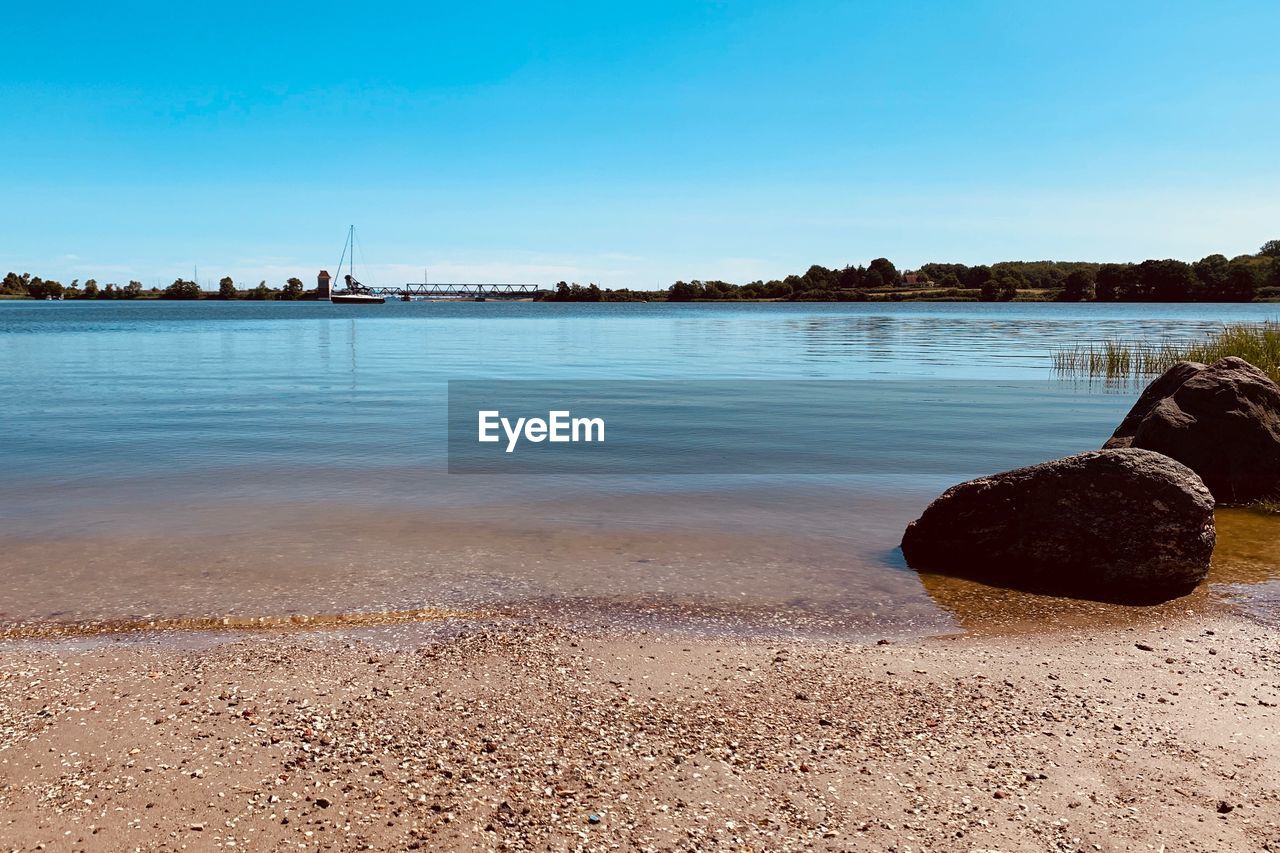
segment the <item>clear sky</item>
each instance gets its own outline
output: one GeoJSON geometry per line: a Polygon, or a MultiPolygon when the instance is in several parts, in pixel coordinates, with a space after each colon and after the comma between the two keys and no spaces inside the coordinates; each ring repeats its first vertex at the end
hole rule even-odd
{"type": "Polygon", "coordinates": [[[664,287],[680,277],[746,281],[887,256],[904,268],[931,260],[975,263],[1009,259],[1133,260],[1247,253],[1280,233],[1280,2],[699,2],[259,3],[8,3],[0,81],[0,267],[52,277],[166,283],[198,266],[204,283],[228,273],[251,285],[336,266],[348,223],[356,223],[372,283],[431,280],[595,281],[604,286],[664,287]]]}

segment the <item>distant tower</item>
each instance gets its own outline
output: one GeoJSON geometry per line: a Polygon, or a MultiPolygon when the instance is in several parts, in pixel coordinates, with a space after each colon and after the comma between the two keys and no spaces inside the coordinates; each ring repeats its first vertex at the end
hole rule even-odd
{"type": "Polygon", "coordinates": [[[318,275],[317,280],[317,295],[321,298],[328,298],[330,295],[330,287],[331,275],[325,270],[321,270],[318,275]]]}

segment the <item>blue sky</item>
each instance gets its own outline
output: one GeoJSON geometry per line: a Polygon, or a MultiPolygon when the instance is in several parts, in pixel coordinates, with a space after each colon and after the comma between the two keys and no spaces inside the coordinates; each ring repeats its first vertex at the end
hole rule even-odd
{"type": "Polygon", "coordinates": [[[371,281],[437,280],[596,281],[605,286],[664,287],[678,278],[749,280],[888,256],[904,268],[930,260],[1197,258],[1214,251],[1238,255],[1280,235],[1280,3],[651,2],[639,3],[416,3],[22,4],[5,9],[6,61],[0,65],[0,189],[0,267],[56,277],[165,283],[199,265],[202,280],[278,281],[336,265],[348,223],[356,222],[371,281]]]}

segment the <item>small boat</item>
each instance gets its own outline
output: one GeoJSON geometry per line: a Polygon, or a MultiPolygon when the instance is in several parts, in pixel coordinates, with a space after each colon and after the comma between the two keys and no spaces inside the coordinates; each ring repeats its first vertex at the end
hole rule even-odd
{"type": "Polygon", "coordinates": [[[385,304],[385,297],[373,293],[370,288],[358,281],[354,275],[354,253],[355,249],[354,224],[349,229],[349,233],[338,268],[340,275],[344,261],[348,267],[348,273],[343,276],[345,290],[330,293],[330,302],[336,304],[385,304]]]}

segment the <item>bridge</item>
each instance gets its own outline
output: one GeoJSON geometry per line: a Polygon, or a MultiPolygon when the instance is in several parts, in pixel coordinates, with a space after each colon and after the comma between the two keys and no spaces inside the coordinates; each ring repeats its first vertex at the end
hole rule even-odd
{"type": "Polygon", "coordinates": [[[408,300],[413,298],[434,299],[494,298],[507,299],[534,298],[540,293],[549,292],[535,284],[486,283],[410,283],[397,287],[365,287],[366,292],[386,297],[394,297],[408,300]]]}

